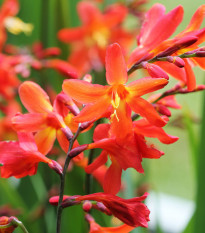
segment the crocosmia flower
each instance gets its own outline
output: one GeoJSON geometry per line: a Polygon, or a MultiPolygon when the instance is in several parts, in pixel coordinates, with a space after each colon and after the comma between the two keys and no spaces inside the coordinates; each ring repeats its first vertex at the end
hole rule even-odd
{"type": "Polygon", "coordinates": [[[148,209],[145,204],[142,203],[146,198],[148,194],[149,193],[145,193],[143,196],[130,199],[123,199],[117,196],[109,194],[101,193],[96,193],[92,194],[78,197],[74,200],[77,201],[92,200],[103,203],[113,215],[129,226],[136,227],[140,226],[144,227],[148,227],[149,215],[150,211],[148,209]]]}
{"type": "Polygon", "coordinates": [[[178,61],[175,62],[175,56],[198,49],[198,45],[204,42],[205,32],[205,28],[199,29],[202,23],[205,15],[205,5],[200,6],[195,13],[186,29],[181,32],[171,39],[168,39],[174,32],[182,20],[183,16],[183,7],[179,6],[175,8],[167,14],[165,16],[165,7],[160,4],[155,4],[147,13],[142,28],[138,37],[138,46],[132,53],[129,59],[128,63],[129,67],[137,63],[148,60],[156,56],[159,57],[173,56],[173,64],[165,62],[157,62],[154,64],[160,66],[163,70],[171,75],[178,80],[183,84],[187,85],[189,91],[195,90],[196,86],[196,82],[194,74],[192,70],[192,66],[197,65],[204,69],[204,58],[200,58],[196,57],[183,59],[184,64],[184,68],[178,66],[178,61]]]}
{"type": "Polygon", "coordinates": [[[19,142],[15,141],[4,141],[0,142],[0,162],[1,166],[0,169],[1,173],[1,177],[6,178],[13,176],[16,178],[21,178],[28,175],[35,175],[37,171],[38,163],[41,162],[47,163],[50,167],[58,173],[61,173],[61,168],[56,161],[50,159],[41,153],[40,153],[34,140],[34,138],[32,134],[20,133],[18,134],[19,142]]]}
{"type": "Polygon", "coordinates": [[[73,115],[67,110],[67,114],[63,113],[65,107],[61,106],[61,110],[58,106],[59,98],[57,98],[53,107],[51,104],[48,96],[44,90],[36,83],[29,81],[25,81],[19,88],[19,92],[20,98],[23,104],[30,113],[24,114],[18,114],[12,118],[13,128],[18,132],[36,132],[35,136],[35,140],[41,153],[46,154],[50,151],[56,138],[57,137],[60,144],[64,150],[67,150],[69,144],[67,139],[65,135],[72,136],[70,129],[66,124],[67,123],[74,131],[77,127],[76,123],[73,124],[72,117],[73,115]]]}
{"type": "Polygon", "coordinates": [[[104,63],[105,53],[107,45],[114,42],[118,42],[122,46],[125,51],[132,42],[133,34],[126,31],[122,28],[121,24],[125,18],[127,14],[127,8],[122,5],[110,5],[108,9],[106,9],[105,13],[101,13],[97,7],[93,3],[84,1],[78,4],[77,8],[79,16],[82,22],[82,26],[74,28],[66,28],[59,31],[58,36],[61,41],[68,43],[72,43],[72,52],[69,58],[69,62],[76,67],[82,74],[89,71],[92,67],[97,70],[101,68],[104,63]]]}
{"type": "Polygon", "coordinates": [[[81,122],[95,120],[99,118],[108,111],[111,106],[113,114],[117,116],[116,111],[127,111],[124,109],[131,109],[135,112],[144,117],[151,123],[155,125],[160,127],[164,126],[166,122],[156,111],[152,105],[142,98],[140,96],[154,91],[164,87],[168,82],[165,78],[157,78],[155,79],[147,77],[132,82],[126,85],[127,80],[128,78],[127,73],[127,69],[126,65],[121,48],[117,43],[116,43],[109,46],[107,50],[106,61],[106,78],[109,86],[103,86],[96,84],[92,84],[85,81],[79,80],[65,80],[63,84],[63,88],[64,92],[68,94],[72,98],[77,101],[86,105],[82,110],[79,115],[74,118],[77,122],[81,122]]]}

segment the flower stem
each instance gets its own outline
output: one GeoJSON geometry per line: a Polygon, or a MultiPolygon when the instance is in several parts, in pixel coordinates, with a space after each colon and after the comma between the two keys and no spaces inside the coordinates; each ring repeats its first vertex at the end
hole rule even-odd
{"type": "Polygon", "coordinates": [[[56,233],[60,233],[61,229],[61,220],[63,208],[61,204],[62,204],[64,192],[65,186],[65,182],[66,172],[70,162],[72,158],[70,158],[69,154],[72,148],[74,143],[81,131],[80,124],[76,133],[71,139],[69,144],[69,148],[67,153],[65,162],[62,175],[60,177],[60,187],[59,200],[57,210],[57,226],[56,233]]]}
{"type": "Polygon", "coordinates": [[[26,228],[22,222],[15,218],[13,218],[11,222],[12,224],[17,226],[21,228],[24,233],[29,233],[26,228]]]}
{"type": "MultiPolygon", "coordinates": [[[[86,194],[90,194],[91,192],[91,174],[86,173],[85,188],[85,190],[86,194]]],[[[95,150],[93,149],[91,149],[88,157],[88,165],[92,163],[94,155],[95,150]]]]}

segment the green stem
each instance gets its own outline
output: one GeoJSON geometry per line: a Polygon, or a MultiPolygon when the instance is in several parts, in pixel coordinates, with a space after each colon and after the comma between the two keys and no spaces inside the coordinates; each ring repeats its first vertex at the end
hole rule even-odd
{"type": "MultiPolygon", "coordinates": [[[[91,174],[86,173],[85,188],[85,190],[86,194],[90,194],[91,192],[91,174]]],[[[93,149],[91,150],[90,151],[88,158],[88,165],[92,163],[94,155],[95,150],[93,149]]]]}
{"type": "Polygon", "coordinates": [[[25,233],[29,233],[26,228],[22,222],[15,218],[13,218],[11,222],[11,224],[21,228],[21,230],[25,233]]]}
{"type": "Polygon", "coordinates": [[[60,233],[61,229],[61,225],[62,211],[63,209],[61,205],[63,200],[63,196],[65,187],[65,180],[67,169],[71,160],[69,154],[72,148],[74,143],[81,131],[80,126],[79,126],[77,131],[76,133],[70,141],[69,147],[66,158],[64,166],[62,176],[61,174],[60,188],[59,199],[57,211],[57,233],[60,233]]]}

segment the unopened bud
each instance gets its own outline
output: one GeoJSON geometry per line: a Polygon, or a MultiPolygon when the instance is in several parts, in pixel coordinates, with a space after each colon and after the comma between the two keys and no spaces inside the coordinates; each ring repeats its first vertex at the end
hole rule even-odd
{"type": "Polygon", "coordinates": [[[111,216],[112,214],[110,210],[106,207],[105,206],[103,203],[99,202],[97,202],[94,206],[93,204],[93,208],[94,208],[106,214],[111,216]]]}
{"type": "Polygon", "coordinates": [[[154,104],[155,109],[161,114],[166,116],[169,117],[171,116],[171,111],[166,107],[160,104],[156,104],[155,106],[154,104]]]}
{"type": "Polygon", "coordinates": [[[196,87],[196,91],[200,91],[205,90],[205,85],[199,85],[196,87]]]}
{"type": "Polygon", "coordinates": [[[64,134],[68,140],[69,141],[73,138],[73,134],[69,128],[67,127],[63,128],[61,128],[61,130],[64,134]]]}
{"type": "Polygon", "coordinates": [[[56,160],[52,160],[50,161],[52,162],[48,163],[49,167],[57,173],[57,174],[62,175],[63,170],[60,164],[55,161],[56,160]]]}
{"type": "Polygon", "coordinates": [[[172,63],[177,66],[177,67],[182,68],[185,66],[185,63],[183,59],[179,57],[175,56],[174,57],[170,56],[168,56],[167,59],[168,62],[172,63]]]}
{"type": "Polygon", "coordinates": [[[70,158],[73,158],[78,155],[82,152],[87,149],[88,145],[89,144],[83,144],[85,145],[81,145],[71,150],[68,155],[70,158]]]}
{"type": "Polygon", "coordinates": [[[77,115],[81,112],[80,111],[76,105],[73,101],[69,96],[62,92],[56,96],[54,103],[55,108],[59,111],[57,112],[61,112],[61,115],[63,115],[63,107],[65,106],[70,110],[72,114],[76,116],[77,115]]]}
{"type": "Polygon", "coordinates": [[[164,72],[166,71],[164,71],[158,66],[154,64],[147,63],[146,66],[146,68],[150,76],[154,78],[164,78],[168,80],[169,80],[169,76],[164,72]]]}
{"type": "Polygon", "coordinates": [[[180,49],[186,48],[187,47],[195,43],[198,39],[198,37],[194,36],[189,36],[182,38],[175,42],[175,44],[171,47],[167,48],[167,49],[160,53],[156,56],[157,58],[169,56],[174,53],[180,49]]]}
{"type": "Polygon", "coordinates": [[[86,129],[92,125],[94,121],[87,121],[89,122],[80,123],[80,126],[79,126],[81,130],[82,131],[86,129]]]}
{"type": "Polygon", "coordinates": [[[90,211],[92,207],[92,203],[91,202],[86,200],[85,202],[84,200],[82,207],[85,212],[89,212],[90,211]]]}
{"type": "Polygon", "coordinates": [[[0,219],[0,233],[12,233],[15,229],[17,226],[14,222],[13,224],[13,219],[17,219],[18,218],[11,216],[13,217],[1,216],[0,219]]]}
{"type": "Polygon", "coordinates": [[[196,57],[205,57],[205,51],[198,51],[195,53],[196,57]]]}

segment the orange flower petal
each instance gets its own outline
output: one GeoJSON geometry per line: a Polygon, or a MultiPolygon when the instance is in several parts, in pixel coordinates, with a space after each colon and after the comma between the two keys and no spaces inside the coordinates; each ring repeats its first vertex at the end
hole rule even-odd
{"type": "Polygon", "coordinates": [[[11,121],[12,121],[12,125],[13,127],[16,131],[27,132],[35,132],[43,129],[46,127],[47,119],[47,114],[39,113],[29,113],[27,114],[19,114],[13,117],[11,121]]]}
{"type": "MultiPolygon", "coordinates": [[[[151,49],[152,49],[158,45],[158,44],[167,39],[172,35],[182,20],[183,16],[183,8],[182,6],[178,6],[171,11],[167,14],[165,15],[161,15],[161,17],[157,18],[155,14],[155,21],[148,21],[147,25],[146,26],[146,32],[144,29],[142,35],[140,39],[139,38],[140,45],[142,45],[151,49]]],[[[153,7],[160,6],[161,8],[161,4],[157,4],[153,7]]]]}
{"type": "Polygon", "coordinates": [[[127,73],[127,67],[125,61],[120,45],[116,43],[114,43],[108,47],[106,54],[106,77],[108,84],[112,85],[119,84],[124,84],[126,83],[128,78],[127,73]]]}
{"type": "Polygon", "coordinates": [[[21,100],[23,104],[29,112],[34,113],[43,113],[48,112],[53,110],[52,106],[49,100],[49,98],[45,91],[37,84],[31,81],[27,81],[23,83],[22,83],[19,88],[19,95],[21,100]]]}
{"type": "Polygon", "coordinates": [[[39,152],[43,153],[41,154],[46,154],[50,151],[53,146],[54,140],[55,142],[56,134],[56,130],[54,128],[50,127],[49,127],[45,129],[36,133],[35,138],[36,143],[38,147],[39,152]]]}
{"type": "Polygon", "coordinates": [[[166,121],[161,117],[160,116],[151,104],[145,100],[139,97],[137,98],[133,98],[129,99],[128,103],[133,111],[142,116],[143,117],[145,117],[150,123],[159,127],[162,127],[166,125],[166,121]]]}
{"type": "Polygon", "coordinates": [[[102,96],[106,93],[107,87],[100,85],[96,84],[92,84],[82,80],[65,80],[62,87],[64,92],[70,96],[72,98],[77,101],[81,103],[89,103],[96,102],[97,99],[102,96]]]}
{"type": "Polygon", "coordinates": [[[91,121],[99,119],[107,110],[110,105],[110,99],[105,96],[101,98],[93,104],[87,105],[83,108],[79,115],[73,118],[76,122],[80,122],[91,121]]]}
{"type": "Polygon", "coordinates": [[[82,27],[75,27],[77,28],[72,28],[66,29],[68,28],[62,29],[58,32],[58,36],[59,40],[61,40],[63,42],[67,43],[78,40],[82,40],[84,38],[85,34],[85,29],[82,27]]]}
{"type": "Polygon", "coordinates": [[[198,30],[200,27],[202,23],[205,16],[205,5],[201,5],[197,10],[194,15],[193,15],[189,24],[186,29],[181,32],[180,34],[181,34],[191,31],[198,30]]]}
{"type": "Polygon", "coordinates": [[[83,24],[87,25],[97,21],[102,17],[102,15],[98,8],[93,4],[89,2],[80,2],[79,4],[78,2],[77,8],[78,14],[80,18],[83,23],[83,24]]]}
{"type": "Polygon", "coordinates": [[[186,79],[187,87],[189,91],[193,91],[196,87],[196,82],[195,75],[190,64],[189,63],[187,59],[184,59],[185,65],[184,70],[185,68],[186,75],[186,79]]]}
{"type": "Polygon", "coordinates": [[[126,86],[126,88],[129,92],[131,96],[135,96],[135,97],[144,95],[145,94],[155,91],[164,87],[168,82],[166,79],[160,78],[155,78],[157,79],[146,77],[148,78],[143,78],[132,82],[126,86]]]}

